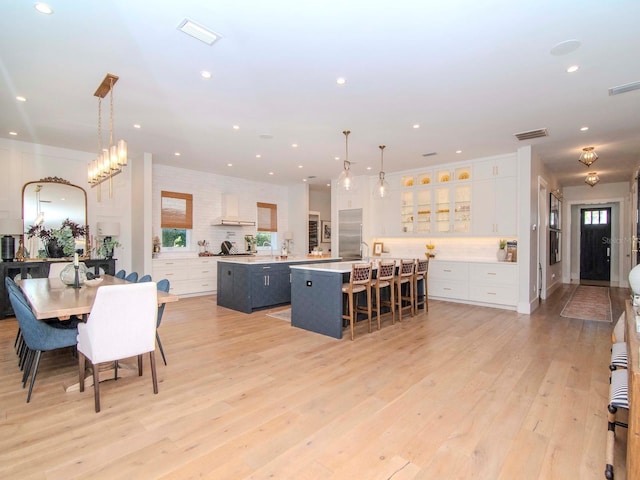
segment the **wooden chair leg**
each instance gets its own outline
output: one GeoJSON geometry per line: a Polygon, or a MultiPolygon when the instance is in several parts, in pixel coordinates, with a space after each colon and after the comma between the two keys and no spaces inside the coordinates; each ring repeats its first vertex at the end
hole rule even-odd
{"type": "Polygon", "coordinates": [[[138,373],[140,377],[141,375],[142,377],[143,373],[142,356],[143,355],[139,355],[137,356],[138,364],[138,373]]]}
{"type": "Polygon", "coordinates": [[[605,474],[605,478],[608,480],[614,480],[614,470],[613,466],[614,458],[615,430],[615,419],[617,408],[610,405],[608,407],[608,425],[605,460],[606,461],[605,474]]]}
{"type": "Polygon", "coordinates": [[[86,358],[82,352],[78,351],[79,376],[79,390],[80,392],[84,392],[85,388],[85,378],[86,362],[86,358]]]}
{"type": "Polygon", "coordinates": [[[100,412],[100,398],[99,387],[100,383],[99,378],[99,372],[98,365],[91,362],[92,369],[93,373],[94,387],[94,393],[95,411],[96,413],[100,412]]]}
{"type": "Polygon", "coordinates": [[[350,325],[351,340],[353,341],[354,339],[354,313],[355,295],[349,292],[348,297],[349,297],[348,301],[349,305],[350,325]]]}
{"type": "Polygon", "coordinates": [[[366,293],[367,308],[368,322],[368,330],[370,334],[372,331],[372,313],[371,292],[371,288],[367,286],[366,293]]]}
{"type": "Polygon", "coordinates": [[[158,384],[157,380],[156,367],[154,351],[150,351],[152,352],[149,352],[150,359],[150,363],[152,375],[153,386],[154,394],[158,394],[158,384]]]}

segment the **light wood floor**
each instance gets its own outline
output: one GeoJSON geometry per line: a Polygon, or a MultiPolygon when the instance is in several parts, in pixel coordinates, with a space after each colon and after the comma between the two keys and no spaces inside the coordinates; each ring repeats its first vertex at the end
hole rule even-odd
{"type": "MultiPolygon", "coordinates": [[[[102,413],[94,413],[93,391],[65,393],[63,383],[75,380],[78,363],[66,352],[44,354],[31,403],[26,405],[13,345],[17,327],[14,319],[0,320],[0,479],[152,479],[156,478],[265,479],[603,479],[611,324],[562,318],[559,314],[575,285],[562,287],[531,316],[502,310],[431,301],[429,312],[393,325],[385,320],[382,330],[369,334],[359,326],[355,341],[340,341],[294,328],[262,312],[246,315],[217,307],[214,297],[189,298],[167,306],[160,331],[169,363],[165,368],[158,353],[159,395],[153,395],[148,367],[142,378],[136,376],[101,384],[102,413]]],[[[616,479],[624,479],[625,429],[620,429],[616,451],[616,479]]],[[[613,319],[622,311],[626,290],[612,288],[613,319]]]]}

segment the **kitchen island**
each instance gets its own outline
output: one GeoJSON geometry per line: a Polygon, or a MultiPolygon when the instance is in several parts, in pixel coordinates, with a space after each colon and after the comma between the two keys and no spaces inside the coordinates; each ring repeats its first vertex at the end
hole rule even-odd
{"type": "Polygon", "coordinates": [[[258,255],[249,257],[243,256],[237,257],[233,256],[218,259],[217,274],[217,305],[246,313],[257,310],[291,303],[291,266],[311,263],[338,262],[340,258],[326,258],[316,259],[288,257],[284,258],[258,255]]]}
{"type": "Polygon", "coordinates": [[[343,323],[342,316],[343,303],[342,284],[348,282],[353,263],[362,263],[362,261],[351,262],[317,263],[291,266],[292,277],[291,284],[291,325],[338,339],[342,338],[343,323]]]}

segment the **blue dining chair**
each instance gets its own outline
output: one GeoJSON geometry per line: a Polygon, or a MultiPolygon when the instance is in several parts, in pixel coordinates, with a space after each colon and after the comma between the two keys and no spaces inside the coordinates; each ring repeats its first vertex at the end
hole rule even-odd
{"type": "Polygon", "coordinates": [[[138,283],[149,282],[153,281],[152,280],[152,276],[147,274],[147,275],[142,276],[138,281],[138,283]]]}
{"type": "MultiPolygon", "coordinates": [[[[157,330],[160,326],[162,319],[163,314],[166,303],[162,303],[158,308],[157,322],[156,333],[156,338],[161,355],[166,367],[167,363],[162,344],[157,330]]],[[[161,279],[157,284],[157,290],[164,292],[169,292],[170,288],[170,283],[168,279],[161,279]]]]}
{"type": "Polygon", "coordinates": [[[124,269],[120,269],[115,275],[116,278],[124,279],[126,276],[126,271],[124,269]]]}
{"type": "Polygon", "coordinates": [[[21,299],[17,292],[13,291],[9,293],[9,298],[20,327],[26,345],[29,350],[24,368],[23,381],[23,389],[26,385],[26,381],[32,366],[33,368],[27,399],[29,404],[37,373],[42,352],[73,346],[77,345],[77,339],[78,331],[77,327],[72,329],[57,329],[40,320],[36,319],[32,311],[23,296],[21,299]]]}
{"type": "Polygon", "coordinates": [[[134,283],[136,283],[138,279],[138,274],[137,272],[133,272],[131,273],[125,277],[125,280],[134,283]]]}

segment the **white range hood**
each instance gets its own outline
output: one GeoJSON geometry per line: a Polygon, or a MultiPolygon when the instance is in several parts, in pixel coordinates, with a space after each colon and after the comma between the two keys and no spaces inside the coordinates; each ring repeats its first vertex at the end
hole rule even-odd
{"type": "Polygon", "coordinates": [[[223,194],[222,201],[222,207],[223,215],[214,221],[213,226],[255,226],[257,222],[245,219],[239,217],[239,200],[238,196],[230,194],[223,194]]]}

